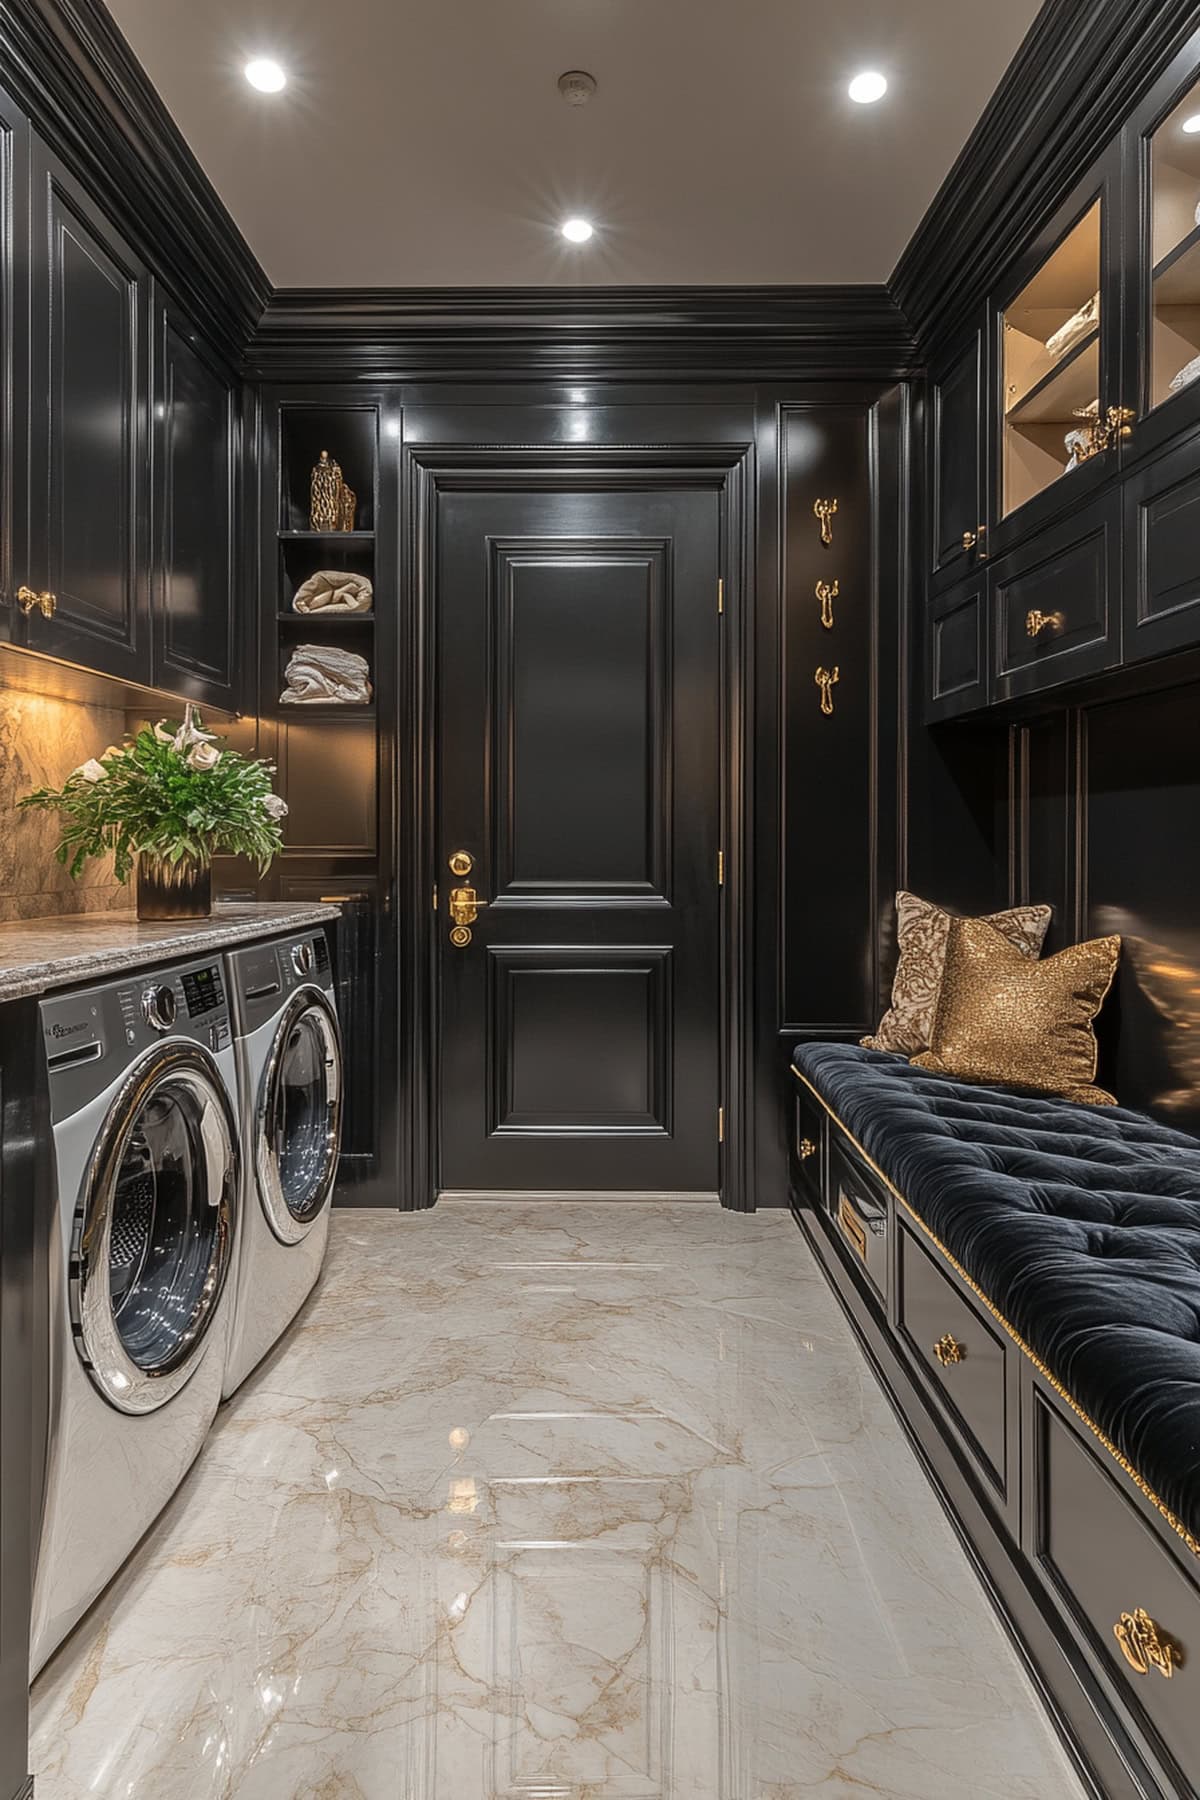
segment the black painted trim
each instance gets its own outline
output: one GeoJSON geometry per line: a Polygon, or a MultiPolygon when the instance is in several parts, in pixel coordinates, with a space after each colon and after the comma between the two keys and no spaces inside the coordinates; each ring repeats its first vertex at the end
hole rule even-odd
{"type": "Polygon", "coordinates": [[[178,305],[200,321],[227,362],[238,363],[271,293],[268,280],[102,0],[0,0],[0,64],[7,84],[41,136],[81,180],[115,226],[144,254],[178,305]]]}
{"type": "Polygon", "coordinates": [[[1035,231],[1067,197],[1084,172],[1114,140],[1154,78],[1198,24],[1195,0],[1048,0],[893,272],[888,289],[925,349],[949,340],[985,301],[1026,247],[1035,231]]]}
{"type": "Polygon", "coordinates": [[[524,381],[561,379],[706,381],[781,378],[899,379],[915,370],[917,345],[885,286],[712,287],[708,288],[453,289],[282,289],[272,295],[248,353],[247,373],[259,379],[324,379],[524,381]]]}

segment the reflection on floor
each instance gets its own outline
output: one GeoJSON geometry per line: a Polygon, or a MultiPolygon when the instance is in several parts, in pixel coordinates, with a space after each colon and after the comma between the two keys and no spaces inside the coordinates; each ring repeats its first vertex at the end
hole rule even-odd
{"type": "Polygon", "coordinates": [[[1070,1800],[1082,1792],[790,1217],[774,1211],[745,1219],[693,1206],[460,1204],[419,1216],[340,1213],[322,1289],[285,1345],[224,1412],[194,1472],[161,1524],[36,1685],[34,1756],[39,1800],[500,1800],[864,1800],[1070,1800]]]}

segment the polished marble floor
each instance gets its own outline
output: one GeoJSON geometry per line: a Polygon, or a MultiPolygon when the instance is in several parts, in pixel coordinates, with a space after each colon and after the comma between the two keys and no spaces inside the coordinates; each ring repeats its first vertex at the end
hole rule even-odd
{"type": "Polygon", "coordinates": [[[1082,1792],[798,1232],[786,1213],[737,1218],[710,1206],[461,1204],[418,1216],[339,1213],[322,1287],[286,1342],[225,1410],[184,1488],[137,1555],[35,1685],[33,1756],[39,1800],[738,1800],[1074,1800],[1082,1792]]]}

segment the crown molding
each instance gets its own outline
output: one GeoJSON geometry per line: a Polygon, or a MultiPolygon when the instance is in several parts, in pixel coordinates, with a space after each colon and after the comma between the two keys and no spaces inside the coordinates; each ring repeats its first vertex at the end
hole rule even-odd
{"type": "Polygon", "coordinates": [[[887,286],[926,353],[969,322],[1036,232],[1116,136],[1154,78],[1200,24],[1196,0],[1048,0],[899,261],[887,286]]]}
{"type": "Polygon", "coordinates": [[[229,362],[239,363],[271,291],[265,274],[101,0],[0,0],[0,66],[3,82],[30,117],[38,133],[79,178],[173,296],[204,329],[229,362]]]}
{"type": "Polygon", "coordinates": [[[280,381],[313,377],[344,380],[730,380],[831,378],[900,379],[916,368],[916,346],[911,332],[884,285],[709,288],[654,287],[364,290],[282,289],[272,295],[248,351],[247,372],[252,378],[280,381]]]}

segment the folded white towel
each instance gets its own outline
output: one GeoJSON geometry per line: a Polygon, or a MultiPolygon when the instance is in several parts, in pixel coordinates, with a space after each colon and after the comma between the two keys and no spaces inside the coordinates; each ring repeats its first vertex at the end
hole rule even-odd
{"type": "Polygon", "coordinates": [[[286,686],[280,697],[282,704],[364,704],[370,701],[372,693],[368,664],[363,657],[355,653],[324,645],[300,645],[294,650],[285,671],[286,686]]]}
{"type": "Polygon", "coordinates": [[[368,577],[348,572],[321,570],[306,579],[296,591],[292,603],[293,610],[298,613],[333,612],[370,612],[373,601],[373,585],[368,577]]]}

